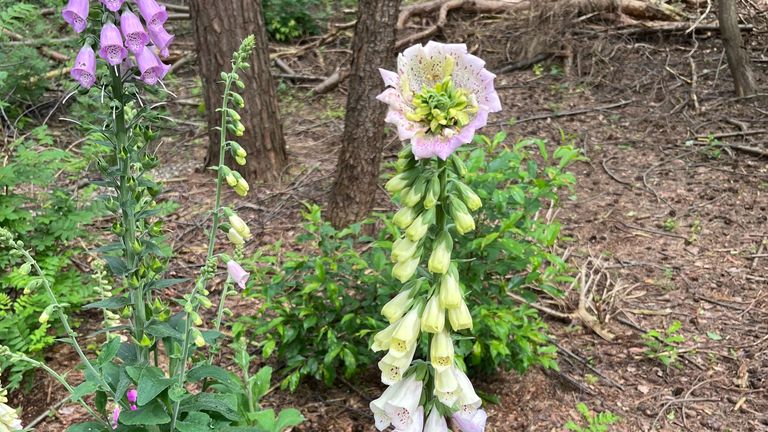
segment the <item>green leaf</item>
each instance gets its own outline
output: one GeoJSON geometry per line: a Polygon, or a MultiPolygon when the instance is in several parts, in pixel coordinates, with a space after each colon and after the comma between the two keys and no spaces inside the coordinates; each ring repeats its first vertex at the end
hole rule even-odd
{"type": "Polygon", "coordinates": [[[709,339],[716,341],[722,340],[722,336],[715,332],[707,332],[707,335],[709,339]]]}
{"type": "Polygon", "coordinates": [[[230,387],[236,387],[236,383],[232,379],[230,372],[220,367],[216,366],[203,364],[192,369],[187,374],[187,380],[190,382],[196,382],[207,378],[211,378],[221,383],[230,387]]]}
{"type": "Polygon", "coordinates": [[[104,345],[101,352],[98,357],[98,363],[101,365],[111,362],[117,353],[121,343],[121,339],[118,337],[114,337],[110,342],[104,345]]]}
{"type": "MultiPolygon", "coordinates": [[[[151,404],[146,406],[141,406],[135,411],[124,411],[120,416],[119,420],[121,424],[128,425],[160,425],[169,423],[172,420],[159,401],[155,401],[151,404]]],[[[139,390],[139,397],[141,397],[141,390],[139,390]]]]}
{"type": "Polygon", "coordinates": [[[274,431],[277,432],[281,432],[286,429],[290,427],[295,426],[303,422],[305,419],[301,413],[297,410],[293,408],[289,408],[287,409],[283,409],[279,414],[276,425],[274,431]]]}
{"type": "Polygon", "coordinates": [[[187,278],[179,278],[177,279],[164,279],[153,281],[148,284],[146,288],[149,290],[158,290],[167,288],[176,284],[183,283],[191,280],[187,278]]]}
{"type": "Polygon", "coordinates": [[[82,307],[83,310],[96,309],[120,309],[132,303],[129,298],[125,296],[121,296],[119,297],[113,297],[103,300],[88,304],[82,307]]]}
{"type": "Polygon", "coordinates": [[[159,394],[172,384],[172,380],[165,377],[163,370],[155,367],[146,367],[142,372],[139,378],[137,387],[138,395],[137,403],[140,405],[144,405],[153,400],[159,394]]]}
{"type": "Polygon", "coordinates": [[[71,426],[66,429],[66,432],[104,432],[108,430],[101,424],[94,422],[85,422],[87,423],[76,424],[71,426]]]}
{"type": "Polygon", "coordinates": [[[157,338],[171,338],[183,341],[184,339],[184,335],[173,327],[167,322],[161,322],[157,323],[154,323],[146,327],[145,330],[147,333],[157,338]]]}
{"type": "Polygon", "coordinates": [[[122,276],[128,273],[129,270],[125,262],[119,257],[106,255],[101,258],[106,262],[112,273],[116,276],[122,276]]]}
{"type": "Polygon", "coordinates": [[[97,390],[98,386],[95,382],[90,381],[86,381],[76,387],[70,397],[74,401],[80,400],[85,396],[94,392],[97,390]]]}
{"type": "Polygon", "coordinates": [[[207,414],[200,412],[190,412],[184,420],[177,422],[177,429],[181,432],[211,432],[212,429],[211,424],[211,418],[207,414]]]}
{"type": "Polygon", "coordinates": [[[267,392],[270,386],[271,380],[271,376],[273,371],[271,367],[267,366],[260,369],[255,375],[250,378],[249,386],[251,386],[252,396],[255,401],[259,401],[267,392]]]}
{"type": "Polygon", "coordinates": [[[236,396],[229,394],[221,394],[199,393],[183,401],[180,406],[180,412],[195,412],[204,411],[216,413],[232,421],[239,421],[240,417],[237,411],[237,400],[236,396]]]}

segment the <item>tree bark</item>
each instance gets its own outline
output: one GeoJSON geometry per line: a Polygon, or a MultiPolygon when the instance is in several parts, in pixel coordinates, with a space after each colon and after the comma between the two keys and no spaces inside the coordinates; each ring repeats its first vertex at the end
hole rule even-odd
{"type": "Polygon", "coordinates": [[[189,5],[194,27],[208,123],[210,142],[205,162],[205,167],[218,165],[220,144],[218,127],[220,122],[220,113],[215,110],[221,106],[222,90],[220,72],[230,70],[230,59],[244,38],[253,33],[256,38],[256,46],[250,61],[251,67],[239,74],[246,87],[241,91],[246,107],[239,109],[246,132],[236,139],[249,155],[246,166],[238,167],[238,171],[248,180],[276,181],[287,162],[284,138],[280,121],[274,81],[271,75],[266,31],[260,1],[246,0],[212,1],[208,0],[192,0],[189,5]]]}
{"type": "Polygon", "coordinates": [[[734,79],[735,91],[739,97],[750,96],[756,94],[757,88],[749,58],[738,24],[738,17],[735,0],[718,0],[718,18],[724,47],[729,68],[734,79]]]}
{"type": "Polygon", "coordinates": [[[380,164],[384,143],[384,120],[387,106],[375,99],[384,86],[377,68],[394,69],[395,33],[400,0],[359,0],[358,16],[353,43],[353,59],[350,72],[349,91],[346,107],[345,127],[342,140],[342,146],[337,166],[337,174],[329,201],[329,219],[337,228],[364,219],[371,211],[378,188],[380,164]]]}

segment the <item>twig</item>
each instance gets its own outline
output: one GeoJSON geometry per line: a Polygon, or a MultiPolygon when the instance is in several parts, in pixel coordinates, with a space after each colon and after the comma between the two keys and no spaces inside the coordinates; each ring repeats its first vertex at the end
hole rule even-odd
{"type": "MultiPolygon", "coordinates": [[[[549,114],[541,114],[521,119],[514,121],[514,124],[524,123],[525,122],[545,119],[565,117],[597,111],[612,109],[624,106],[634,102],[634,100],[628,100],[606,105],[602,105],[594,107],[584,108],[568,111],[548,113],[549,114]]],[[[508,121],[497,121],[496,124],[506,124],[508,121]]]]}
{"type": "Polygon", "coordinates": [[[173,73],[182,67],[182,66],[191,61],[196,57],[196,53],[192,52],[191,52],[182,57],[177,61],[169,68],[168,73],[171,74],[173,73]]]}
{"type": "Polygon", "coordinates": [[[681,239],[686,241],[688,240],[686,237],[679,235],[662,231],[660,231],[643,227],[636,226],[627,224],[622,221],[615,219],[612,220],[624,226],[629,229],[633,229],[650,233],[658,235],[664,236],[681,239]]]}
{"type": "Polygon", "coordinates": [[[334,73],[313,88],[312,91],[316,95],[328,93],[334,89],[349,76],[350,72],[347,70],[341,71],[338,67],[334,72],[334,73]]]}
{"type": "Polygon", "coordinates": [[[695,138],[701,140],[708,140],[712,138],[723,138],[743,136],[751,135],[768,134],[768,129],[757,129],[753,130],[745,130],[732,132],[728,132],[708,135],[700,135],[695,138]]]}
{"type": "Polygon", "coordinates": [[[698,100],[696,93],[697,81],[697,76],[695,64],[692,57],[689,57],[689,61],[691,69],[691,84],[690,82],[691,90],[691,97],[694,107],[694,113],[700,113],[700,108],[698,100]]]}
{"type": "Polygon", "coordinates": [[[618,183],[629,186],[632,188],[636,187],[632,184],[633,183],[623,180],[622,180],[615,175],[611,172],[607,165],[609,161],[610,161],[616,158],[616,156],[614,155],[602,161],[602,166],[607,174],[618,183]]]}
{"type": "MultiPolygon", "coordinates": [[[[51,59],[61,63],[65,63],[69,61],[69,56],[50,49],[46,47],[42,46],[38,47],[39,51],[51,59]]],[[[2,29],[3,33],[13,39],[17,41],[23,41],[25,40],[24,36],[6,29],[2,29]]]]}
{"type": "Polygon", "coordinates": [[[567,349],[568,348],[563,347],[553,340],[549,340],[558,348],[558,350],[575,359],[581,363],[587,368],[602,378],[615,387],[624,390],[623,386],[604,374],[600,371],[591,365],[590,365],[588,361],[580,356],[577,355],[567,349]]]}
{"type": "Polygon", "coordinates": [[[711,0],[707,0],[707,7],[703,14],[692,24],[690,28],[689,28],[684,32],[687,34],[691,32],[696,29],[696,28],[710,12],[712,7],[712,3],[711,0]]]}

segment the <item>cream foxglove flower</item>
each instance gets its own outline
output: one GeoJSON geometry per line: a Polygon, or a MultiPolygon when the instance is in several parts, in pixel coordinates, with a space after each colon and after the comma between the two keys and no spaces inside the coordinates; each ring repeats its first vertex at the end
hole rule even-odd
{"type": "Polygon", "coordinates": [[[427,302],[421,317],[421,327],[422,331],[430,333],[437,333],[443,330],[445,323],[445,309],[440,304],[438,295],[433,295],[427,302]]]}
{"type": "Polygon", "coordinates": [[[447,272],[451,263],[451,255],[453,247],[453,241],[448,231],[449,230],[443,230],[436,238],[434,247],[428,262],[428,270],[433,273],[444,274],[447,272]]]}
{"type": "Polygon", "coordinates": [[[458,147],[471,141],[476,131],[487,123],[488,113],[501,111],[501,104],[494,87],[495,75],[484,68],[485,62],[469,53],[465,44],[444,44],[431,41],[424,46],[418,44],[407,49],[398,56],[397,72],[380,70],[387,89],[377,98],[389,105],[386,121],[397,126],[399,138],[403,141],[410,140],[414,156],[418,159],[429,158],[436,156],[444,160],[458,147]]]}
{"type": "Polygon", "coordinates": [[[375,352],[389,349],[391,344],[394,332],[398,326],[400,322],[394,322],[384,329],[378,332],[374,337],[374,341],[371,348],[375,352]]]}
{"type": "Polygon", "coordinates": [[[452,264],[446,274],[442,276],[440,284],[439,298],[442,306],[448,309],[456,308],[460,306],[462,300],[462,296],[458,280],[458,272],[455,264],[452,264]]]}
{"type": "Polygon", "coordinates": [[[419,215],[406,230],[406,237],[415,242],[421,240],[426,234],[429,228],[434,222],[436,213],[434,208],[432,209],[426,210],[419,215]]]}
{"type": "Polygon", "coordinates": [[[15,431],[19,431],[23,429],[21,421],[16,410],[6,405],[7,401],[7,391],[0,386],[0,432],[15,431]]]}
{"type": "Polygon", "coordinates": [[[415,209],[411,207],[403,207],[394,214],[393,219],[393,223],[401,229],[407,229],[411,225],[418,215],[415,209]]]}
{"type": "Polygon", "coordinates": [[[402,379],[402,375],[410,366],[414,356],[417,344],[413,343],[409,351],[404,354],[391,350],[379,361],[378,366],[381,371],[381,381],[387,385],[393,385],[402,379]]]}
{"type": "Polygon", "coordinates": [[[406,354],[416,342],[420,333],[419,328],[419,321],[418,308],[414,307],[402,318],[394,331],[391,341],[390,350],[392,350],[396,353],[406,354]]]}
{"type": "Polygon", "coordinates": [[[411,297],[412,289],[408,289],[400,293],[387,303],[382,309],[381,314],[391,323],[392,323],[400,319],[409,309],[413,302],[411,297]]]}
{"type": "Polygon", "coordinates": [[[424,432],[450,432],[446,421],[444,416],[439,412],[435,405],[430,412],[425,424],[424,432]]]}
{"type": "Polygon", "coordinates": [[[401,237],[393,243],[391,255],[391,259],[396,262],[402,262],[412,257],[416,252],[419,242],[414,242],[406,237],[401,237]]]}
{"type": "Polygon", "coordinates": [[[458,307],[450,309],[448,309],[448,316],[451,326],[454,331],[458,331],[464,329],[473,329],[473,323],[471,314],[466,304],[462,298],[458,307]]]}
{"type": "Polygon", "coordinates": [[[430,348],[430,358],[433,368],[437,371],[441,371],[450,368],[454,362],[454,348],[452,338],[445,328],[444,329],[432,337],[430,348]]]}
{"type": "Polygon", "coordinates": [[[392,272],[392,276],[396,279],[403,283],[409,280],[415,273],[418,267],[420,259],[420,254],[415,255],[417,256],[412,256],[411,258],[401,262],[397,262],[393,267],[392,272]]]}

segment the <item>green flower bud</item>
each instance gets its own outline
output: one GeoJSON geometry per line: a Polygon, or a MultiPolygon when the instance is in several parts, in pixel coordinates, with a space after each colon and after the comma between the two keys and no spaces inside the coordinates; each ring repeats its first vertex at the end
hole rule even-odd
{"type": "Polygon", "coordinates": [[[427,183],[423,178],[418,178],[410,189],[409,188],[408,194],[401,195],[401,200],[403,204],[409,207],[415,206],[421,202],[423,196],[426,189],[427,183]]]}
{"type": "MultiPolygon", "coordinates": [[[[207,309],[212,307],[212,302],[206,297],[198,294],[197,298],[199,302],[202,307],[207,309]]],[[[202,325],[200,324],[195,324],[198,325],[202,325]]]]}
{"type": "Polygon", "coordinates": [[[395,213],[392,220],[395,225],[401,229],[405,229],[409,227],[415,219],[417,215],[416,211],[411,207],[402,207],[399,211],[395,213]]]}
{"type": "Polygon", "coordinates": [[[421,317],[421,330],[430,333],[438,333],[443,330],[445,321],[445,309],[441,306],[437,295],[433,295],[427,303],[421,317]]]}
{"type": "Polygon", "coordinates": [[[233,100],[238,107],[243,108],[245,105],[244,100],[241,95],[233,92],[230,94],[233,100]]]}
{"type": "Polygon", "coordinates": [[[420,256],[414,256],[409,259],[402,262],[399,262],[394,265],[392,271],[392,276],[398,280],[402,283],[404,283],[410,279],[415,273],[417,269],[420,260],[420,256]]]}
{"type": "Polygon", "coordinates": [[[455,183],[461,195],[463,200],[466,205],[471,211],[475,211],[482,207],[482,202],[478,195],[467,185],[459,181],[455,182],[455,183]]]}
{"type": "Polygon", "coordinates": [[[430,226],[434,223],[435,217],[435,209],[430,209],[421,213],[408,228],[405,233],[407,238],[414,242],[419,240],[425,236],[430,226]]]}
{"type": "Polygon", "coordinates": [[[475,222],[464,203],[454,197],[449,198],[451,202],[450,211],[451,215],[455,223],[457,231],[462,235],[475,229],[475,222]]]}
{"type": "Polygon", "coordinates": [[[197,329],[192,329],[192,335],[195,345],[199,348],[205,347],[206,346],[206,342],[201,332],[197,329]]]}
{"type": "Polygon", "coordinates": [[[440,194],[441,190],[439,178],[436,174],[430,181],[429,183],[423,203],[423,206],[427,209],[433,208],[437,204],[440,194]]]}
{"type": "Polygon", "coordinates": [[[401,262],[406,260],[413,256],[415,253],[420,242],[414,242],[405,237],[401,237],[393,243],[391,255],[392,260],[396,262],[401,262]]]}
{"type": "Polygon", "coordinates": [[[455,153],[451,155],[450,160],[454,167],[456,173],[462,178],[466,177],[468,171],[464,163],[460,157],[455,153]]]}
{"type": "Polygon", "coordinates": [[[435,242],[435,244],[428,263],[428,270],[433,273],[445,274],[448,270],[451,263],[451,255],[453,246],[453,242],[451,237],[447,230],[445,230],[439,234],[435,242]]]}
{"type": "Polygon", "coordinates": [[[22,275],[27,275],[31,272],[32,264],[29,262],[25,262],[19,267],[18,272],[22,275]]]}
{"type": "Polygon", "coordinates": [[[246,165],[246,159],[242,157],[236,156],[235,155],[235,160],[238,165],[242,166],[246,165]]]}
{"type": "Polygon", "coordinates": [[[459,284],[458,272],[455,264],[451,264],[447,273],[443,275],[441,279],[439,295],[442,306],[449,309],[455,308],[459,306],[462,299],[462,296],[459,284]]]}
{"type": "Polygon", "coordinates": [[[400,293],[383,306],[381,313],[391,324],[398,320],[409,310],[414,300],[410,298],[412,290],[411,288],[400,293]]]}
{"type": "Polygon", "coordinates": [[[410,170],[396,175],[389,180],[385,185],[385,189],[389,192],[393,194],[401,191],[412,183],[416,170],[410,170]]]}

